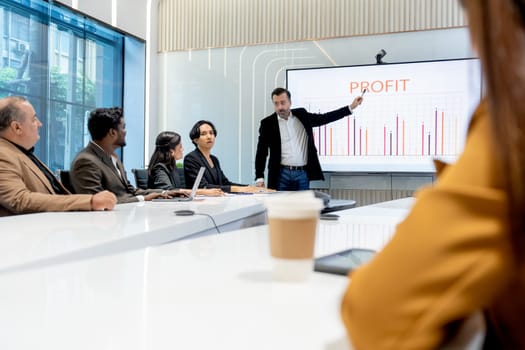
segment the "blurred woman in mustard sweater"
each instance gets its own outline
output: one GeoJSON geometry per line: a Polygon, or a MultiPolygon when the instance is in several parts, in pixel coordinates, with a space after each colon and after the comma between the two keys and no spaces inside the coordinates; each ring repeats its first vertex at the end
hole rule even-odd
{"type": "Polygon", "coordinates": [[[452,336],[461,322],[477,311],[484,311],[488,327],[485,348],[498,349],[525,349],[525,332],[521,331],[525,323],[525,0],[463,0],[462,4],[468,17],[472,43],[481,58],[486,86],[486,96],[474,114],[464,152],[456,163],[440,171],[435,186],[419,191],[412,211],[398,227],[392,240],[370,263],[353,273],[342,304],[342,316],[350,338],[356,349],[434,349],[445,343],[452,336]]]}

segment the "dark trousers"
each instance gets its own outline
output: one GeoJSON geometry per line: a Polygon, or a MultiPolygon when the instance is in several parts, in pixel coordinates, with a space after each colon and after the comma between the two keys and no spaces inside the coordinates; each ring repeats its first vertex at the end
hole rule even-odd
{"type": "Polygon", "coordinates": [[[309,190],[309,180],[307,174],[305,170],[293,170],[285,168],[281,168],[277,189],[279,191],[292,191],[309,190]]]}

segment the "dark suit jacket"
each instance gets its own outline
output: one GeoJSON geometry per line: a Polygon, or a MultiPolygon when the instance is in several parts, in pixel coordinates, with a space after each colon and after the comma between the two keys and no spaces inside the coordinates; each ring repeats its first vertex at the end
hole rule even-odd
{"type": "Polygon", "coordinates": [[[129,182],[123,165],[118,159],[117,166],[123,177],[119,175],[113,164],[110,156],[91,141],[83,150],[79,152],[72,163],[70,171],[71,183],[76,193],[90,194],[94,194],[103,190],[107,190],[114,193],[117,197],[118,203],[138,202],[137,195],[145,195],[154,192],[158,192],[161,190],[143,190],[133,187],[129,182]]]}
{"type": "Polygon", "coordinates": [[[206,169],[200,183],[199,188],[220,188],[226,192],[231,192],[231,185],[242,186],[246,185],[231,182],[222,171],[218,160],[215,156],[211,155],[211,158],[218,175],[215,175],[215,171],[211,168],[203,154],[197,148],[185,156],[184,161],[184,170],[186,185],[189,189],[193,186],[199,170],[203,165],[206,169]]]}
{"type": "MultiPolygon", "coordinates": [[[[260,124],[258,142],[255,160],[255,178],[264,178],[264,170],[269,149],[268,174],[268,180],[266,184],[268,188],[276,189],[279,180],[281,155],[281,141],[277,113],[273,114],[263,119],[260,124]]],[[[323,114],[315,114],[307,112],[304,108],[292,109],[292,113],[303,124],[307,137],[307,159],[306,170],[309,180],[324,180],[324,178],[317,154],[317,150],[314,143],[312,128],[326,124],[340,119],[351,114],[348,106],[323,114]]]]}
{"type": "MultiPolygon", "coordinates": [[[[0,137],[0,217],[9,215],[37,212],[75,211],[80,210],[87,211],[91,210],[91,195],[59,195],[55,193],[51,184],[45,175],[31,159],[10,142],[0,137]]],[[[64,187],[63,189],[64,193],[69,193],[64,187]]]]}
{"type": "Polygon", "coordinates": [[[151,169],[148,176],[148,188],[167,190],[178,189],[185,188],[181,177],[180,170],[175,168],[171,172],[166,165],[162,163],[157,163],[151,169]]]}

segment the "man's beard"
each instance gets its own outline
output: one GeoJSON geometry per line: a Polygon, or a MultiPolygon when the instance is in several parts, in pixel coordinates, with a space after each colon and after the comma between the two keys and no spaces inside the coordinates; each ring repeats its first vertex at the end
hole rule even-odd
{"type": "Polygon", "coordinates": [[[276,113],[280,116],[280,117],[285,118],[289,116],[290,115],[290,111],[288,110],[284,111],[280,111],[276,113]]]}

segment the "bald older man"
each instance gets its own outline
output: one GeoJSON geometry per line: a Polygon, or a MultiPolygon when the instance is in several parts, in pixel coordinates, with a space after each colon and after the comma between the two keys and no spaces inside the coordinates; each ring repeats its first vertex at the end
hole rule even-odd
{"type": "Polygon", "coordinates": [[[58,211],[74,211],[105,210],[113,209],[116,203],[116,196],[107,190],[91,195],[73,195],[58,181],[49,168],[33,154],[34,147],[40,137],[39,130],[42,126],[32,106],[24,97],[10,96],[0,100],[0,216],[37,212],[58,211]]]}

